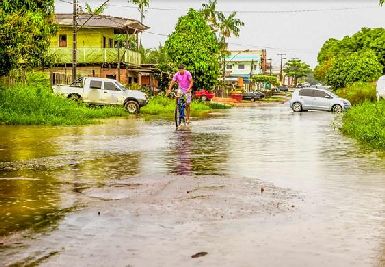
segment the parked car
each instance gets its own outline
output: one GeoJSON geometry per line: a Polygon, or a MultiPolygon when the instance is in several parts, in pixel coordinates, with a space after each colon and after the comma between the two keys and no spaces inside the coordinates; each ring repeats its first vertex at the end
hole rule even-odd
{"type": "Polygon", "coordinates": [[[256,100],[258,100],[264,98],[265,96],[262,92],[256,91],[250,91],[252,92],[247,92],[243,93],[243,100],[249,100],[253,102],[256,100]]]}
{"type": "Polygon", "coordinates": [[[282,86],[277,86],[276,89],[277,92],[288,92],[288,90],[289,90],[287,85],[280,85],[282,86]]]}
{"type": "Polygon", "coordinates": [[[304,88],[295,90],[290,101],[290,106],[294,112],[298,112],[310,110],[321,110],[337,112],[342,112],[342,111],[350,108],[352,106],[348,100],[341,98],[327,90],[323,89],[311,88],[304,88]]]}
{"type": "Polygon", "coordinates": [[[195,91],[194,96],[194,97],[203,101],[208,101],[215,97],[215,93],[207,91],[208,90],[202,89],[201,90],[195,91]]]}
{"type": "Polygon", "coordinates": [[[53,90],[55,93],[63,95],[71,99],[82,101],[86,103],[100,105],[123,105],[129,113],[138,113],[141,107],[145,106],[148,102],[147,96],[143,92],[135,90],[129,90],[115,80],[106,78],[93,78],[84,78],[71,85],[59,85],[53,86],[53,90]]]}

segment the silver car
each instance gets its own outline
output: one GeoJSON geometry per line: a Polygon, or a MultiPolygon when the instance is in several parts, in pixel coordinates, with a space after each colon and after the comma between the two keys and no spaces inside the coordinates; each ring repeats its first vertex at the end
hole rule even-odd
{"type": "Polygon", "coordinates": [[[314,88],[304,88],[295,90],[290,101],[290,106],[294,112],[298,112],[310,110],[320,110],[337,112],[341,112],[350,108],[351,104],[348,100],[341,98],[329,91],[324,89],[314,88]]]}

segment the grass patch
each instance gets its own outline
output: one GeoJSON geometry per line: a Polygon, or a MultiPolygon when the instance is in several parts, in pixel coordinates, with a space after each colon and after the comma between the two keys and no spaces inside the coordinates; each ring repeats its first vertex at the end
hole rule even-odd
{"type": "Polygon", "coordinates": [[[356,82],[342,89],[338,89],[336,92],[337,95],[350,101],[352,105],[355,105],[364,103],[365,101],[369,101],[374,102],[376,99],[376,87],[375,83],[360,82],[356,82]]]}
{"type": "Polygon", "coordinates": [[[34,74],[29,76],[26,85],[18,84],[8,88],[0,87],[0,123],[14,125],[18,124],[29,125],[77,125],[93,123],[97,119],[109,118],[110,117],[124,116],[128,114],[122,107],[111,107],[111,106],[91,108],[83,104],[79,104],[60,96],[54,95],[50,87],[49,82],[45,75],[41,74],[34,74]]]}
{"type": "MultiPolygon", "coordinates": [[[[173,116],[175,111],[176,103],[175,99],[171,99],[167,97],[163,96],[157,96],[150,99],[149,103],[141,109],[141,113],[147,115],[173,116]]],[[[194,101],[191,105],[191,116],[198,116],[206,113],[213,109],[224,109],[231,108],[227,105],[216,103],[206,103],[194,101]]]]}
{"type": "Polygon", "coordinates": [[[378,103],[364,102],[353,107],[343,116],[342,121],[342,126],[341,131],[348,136],[352,137],[356,139],[361,143],[369,146],[373,148],[385,150],[385,101],[381,101],[378,103]]]}

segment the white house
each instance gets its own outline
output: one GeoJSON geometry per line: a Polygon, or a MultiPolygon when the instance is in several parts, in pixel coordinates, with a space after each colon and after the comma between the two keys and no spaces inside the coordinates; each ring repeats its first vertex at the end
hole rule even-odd
{"type": "Polygon", "coordinates": [[[251,77],[256,74],[261,74],[266,72],[266,50],[256,50],[252,51],[249,50],[245,51],[231,51],[231,55],[227,56],[225,60],[225,81],[235,81],[242,78],[245,85],[245,89],[248,89],[251,77]]]}

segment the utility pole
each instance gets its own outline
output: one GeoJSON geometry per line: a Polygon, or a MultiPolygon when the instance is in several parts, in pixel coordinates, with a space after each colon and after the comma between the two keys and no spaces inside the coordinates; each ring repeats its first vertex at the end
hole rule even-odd
{"type": "Polygon", "coordinates": [[[271,77],[272,73],[272,59],[270,58],[266,60],[270,62],[269,65],[269,72],[271,77]]]}
{"type": "Polygon", "coordinates": [[[249,91],[253,90],[252,89],[252,81],[253,71],[254,63],[254,59],[252,59],[251,63],[251,67],[249,79],[249,91]]]}
{"type": "MultiPolygon", "coordinates": [[[[142,25],[144,21],[144,6],[140,6],[140,21],[142,25]]],[[[141,33],[138,32],[137,37],[137,49],[139,52],[139,50],[141,46],[141,33]]]]}
{"type": "Polygon", "coordinates": [[[72,58],[72,80],[73,82],[76,80],[76,76],[77,58],[77,0],[73,0],[73,37],[72,58]]]}
{"type": "Polygon", "coordinates": [[[280,56],[280,81],[282,84],[283,76],[283,59],[287,59],[282,57],[286,55],[287,54],[283,54],[281,53],[276,55],[280,56]]]}

